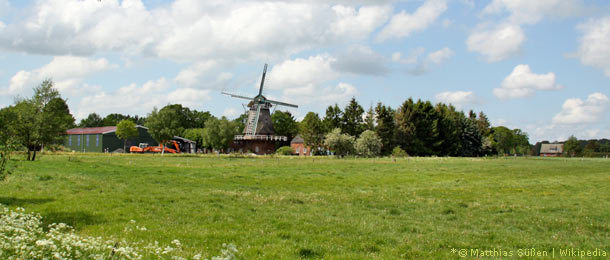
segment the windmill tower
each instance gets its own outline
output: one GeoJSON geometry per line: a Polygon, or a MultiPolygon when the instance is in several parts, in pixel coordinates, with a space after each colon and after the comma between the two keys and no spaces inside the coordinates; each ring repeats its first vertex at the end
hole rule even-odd
{"type": "Polygon", "coordinates": [[[251,151],[260,154],[266,154],[275,152],[275,142],[287,141],[287,136],[276,136],[272,123],[270,109],[274,105],[298,108],[297,105],[271,100],[262,95],[267,67],[265,63],[258,95],[252,98],[224,92],[221,93],[232,97],[249,100],[248,107],[248,118],[242,135],[235,135],[234,140],[235,148],[244,151],[251,151]]]}

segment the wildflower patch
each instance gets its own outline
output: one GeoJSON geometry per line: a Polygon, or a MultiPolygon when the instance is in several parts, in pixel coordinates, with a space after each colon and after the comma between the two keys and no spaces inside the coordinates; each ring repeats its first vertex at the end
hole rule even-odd
{"type": "MultiPolygon", "coordinates": [[[[129,243],[123,240],[121,241],[107,240],[100,237],[88,237],[75,234],[72,227],[62,223],[53,223],[48,226],[48,231],[44,231],[42,224],[42,217],[38,214],[26,213],[22,207],[14,210],[9,209],[0,204],[0,259],[16,260],[43,259],[92,259],[96,260],[109,259],[160,259],[185,260],[189,259],[198,260],[202,258],[201,253],[187,257],[182,256],[182,243],[178,240],[173,240],[170,245],[163,247],[157,242],[143,246],[138,244],[129,243]]],[[[221,256],[213,257],[212,260],[225,260],[236,259],[237,249],[232,244],[224,245],[221,256]]],[[[135,230],[146,231],[145,227],[136,226],[135,230]]],[[[130,223],[135,224],[135,220],[130,223]]]]}

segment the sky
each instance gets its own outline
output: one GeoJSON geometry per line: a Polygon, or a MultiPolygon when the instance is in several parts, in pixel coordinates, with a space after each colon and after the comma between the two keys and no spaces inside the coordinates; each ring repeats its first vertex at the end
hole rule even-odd
{"type": "Polygon", "coordinates": [[[380,102],[395,108],[409,98],[451,103],[461,110],[483,111],[495,127],[501,125],[526,131],[532,143],[543,140],[562,141],[573,135],[580,139],[610,138],[610,5],[609,1],[559,0],[419,0],[403,1],[381,0],[291,1],[229,0],[58,0],[16,1],[0,0],[0,108],[12,105],[16,97],[31,97],[33,88],[48,78],[52,79],[78,122],[94,111],[102,116],[112,113],[146,116],[154,107],[176,104],[232,119],[244,112],[244,101],[223,95],[222,91],[248,96],[256,96],[264,64],[270,64],[263,94],[270,99],[296,104],[299,108],[276,107],[302,119],[309,110],[323,115],[327,106],[337,103],[342,107],[353,97],[366,109],[380,102]]]}

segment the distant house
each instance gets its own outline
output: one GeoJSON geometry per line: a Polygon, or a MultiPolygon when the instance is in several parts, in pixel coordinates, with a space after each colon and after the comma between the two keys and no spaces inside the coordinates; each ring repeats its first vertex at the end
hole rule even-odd
{"type": "MultiPolygon", "coordinates": [[[[65,147],[73,151],[84,152],[113,152],[124,147],[124,142],[116,136],[116,126],[106,126],[104,127],[76,128],[67,130],[65,135],[64,144],[65,147]]],[[[149,146],[158,145],[158,144],[148,132],[148,128],[138,125],[136,127],[138,131],[138,137],[131,140],[127,140],[127,150],[131,146],[137,146],[141,143],[148,143],[149,146]]]]}
{"type": "Polygon", "coordinates": [[[540,152],[540,156],[543,157],[555,157],[559,156],[563,154],[563,144],[541,144],[540,152]]]}
{"type": "Polygon", "coordinates": [[[301,156],[307,156],[311,155],[311,149],[304,145],[304,140],[300,135],[296,135],[291,141],[291,145],[290,145],[293,150],[293,154],[301,156]]]}

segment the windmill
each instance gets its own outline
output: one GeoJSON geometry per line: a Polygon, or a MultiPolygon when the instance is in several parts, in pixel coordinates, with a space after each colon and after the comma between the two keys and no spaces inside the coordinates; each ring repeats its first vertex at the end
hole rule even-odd
{"type": "MultiPolygon", "coordinates": [[[[228,93],[224,91],[220,93],[236,98],[249,100],[248,106],[249,108],[247,121],[242,135],[236,135],[234,139],[237,141],[246,141],[250,140],[255,141],[286,141],[288,137],[282,136],[275,136],[275,134],[271,119],[270,109],[273,105],[290,107],[294,108],[298,108],[298,106],[293,104],[267,99],[263,94],[263,90],[267,68],[267,64],[265,64],[259,89],[258,95],[252,98],[244,96],[228,93]]],[[[255,152],[259,153],[259,144],[253,144],[241,143],[241,147],[252,148],[257,148],[252,150],[258,150],[255,152]]]]}

